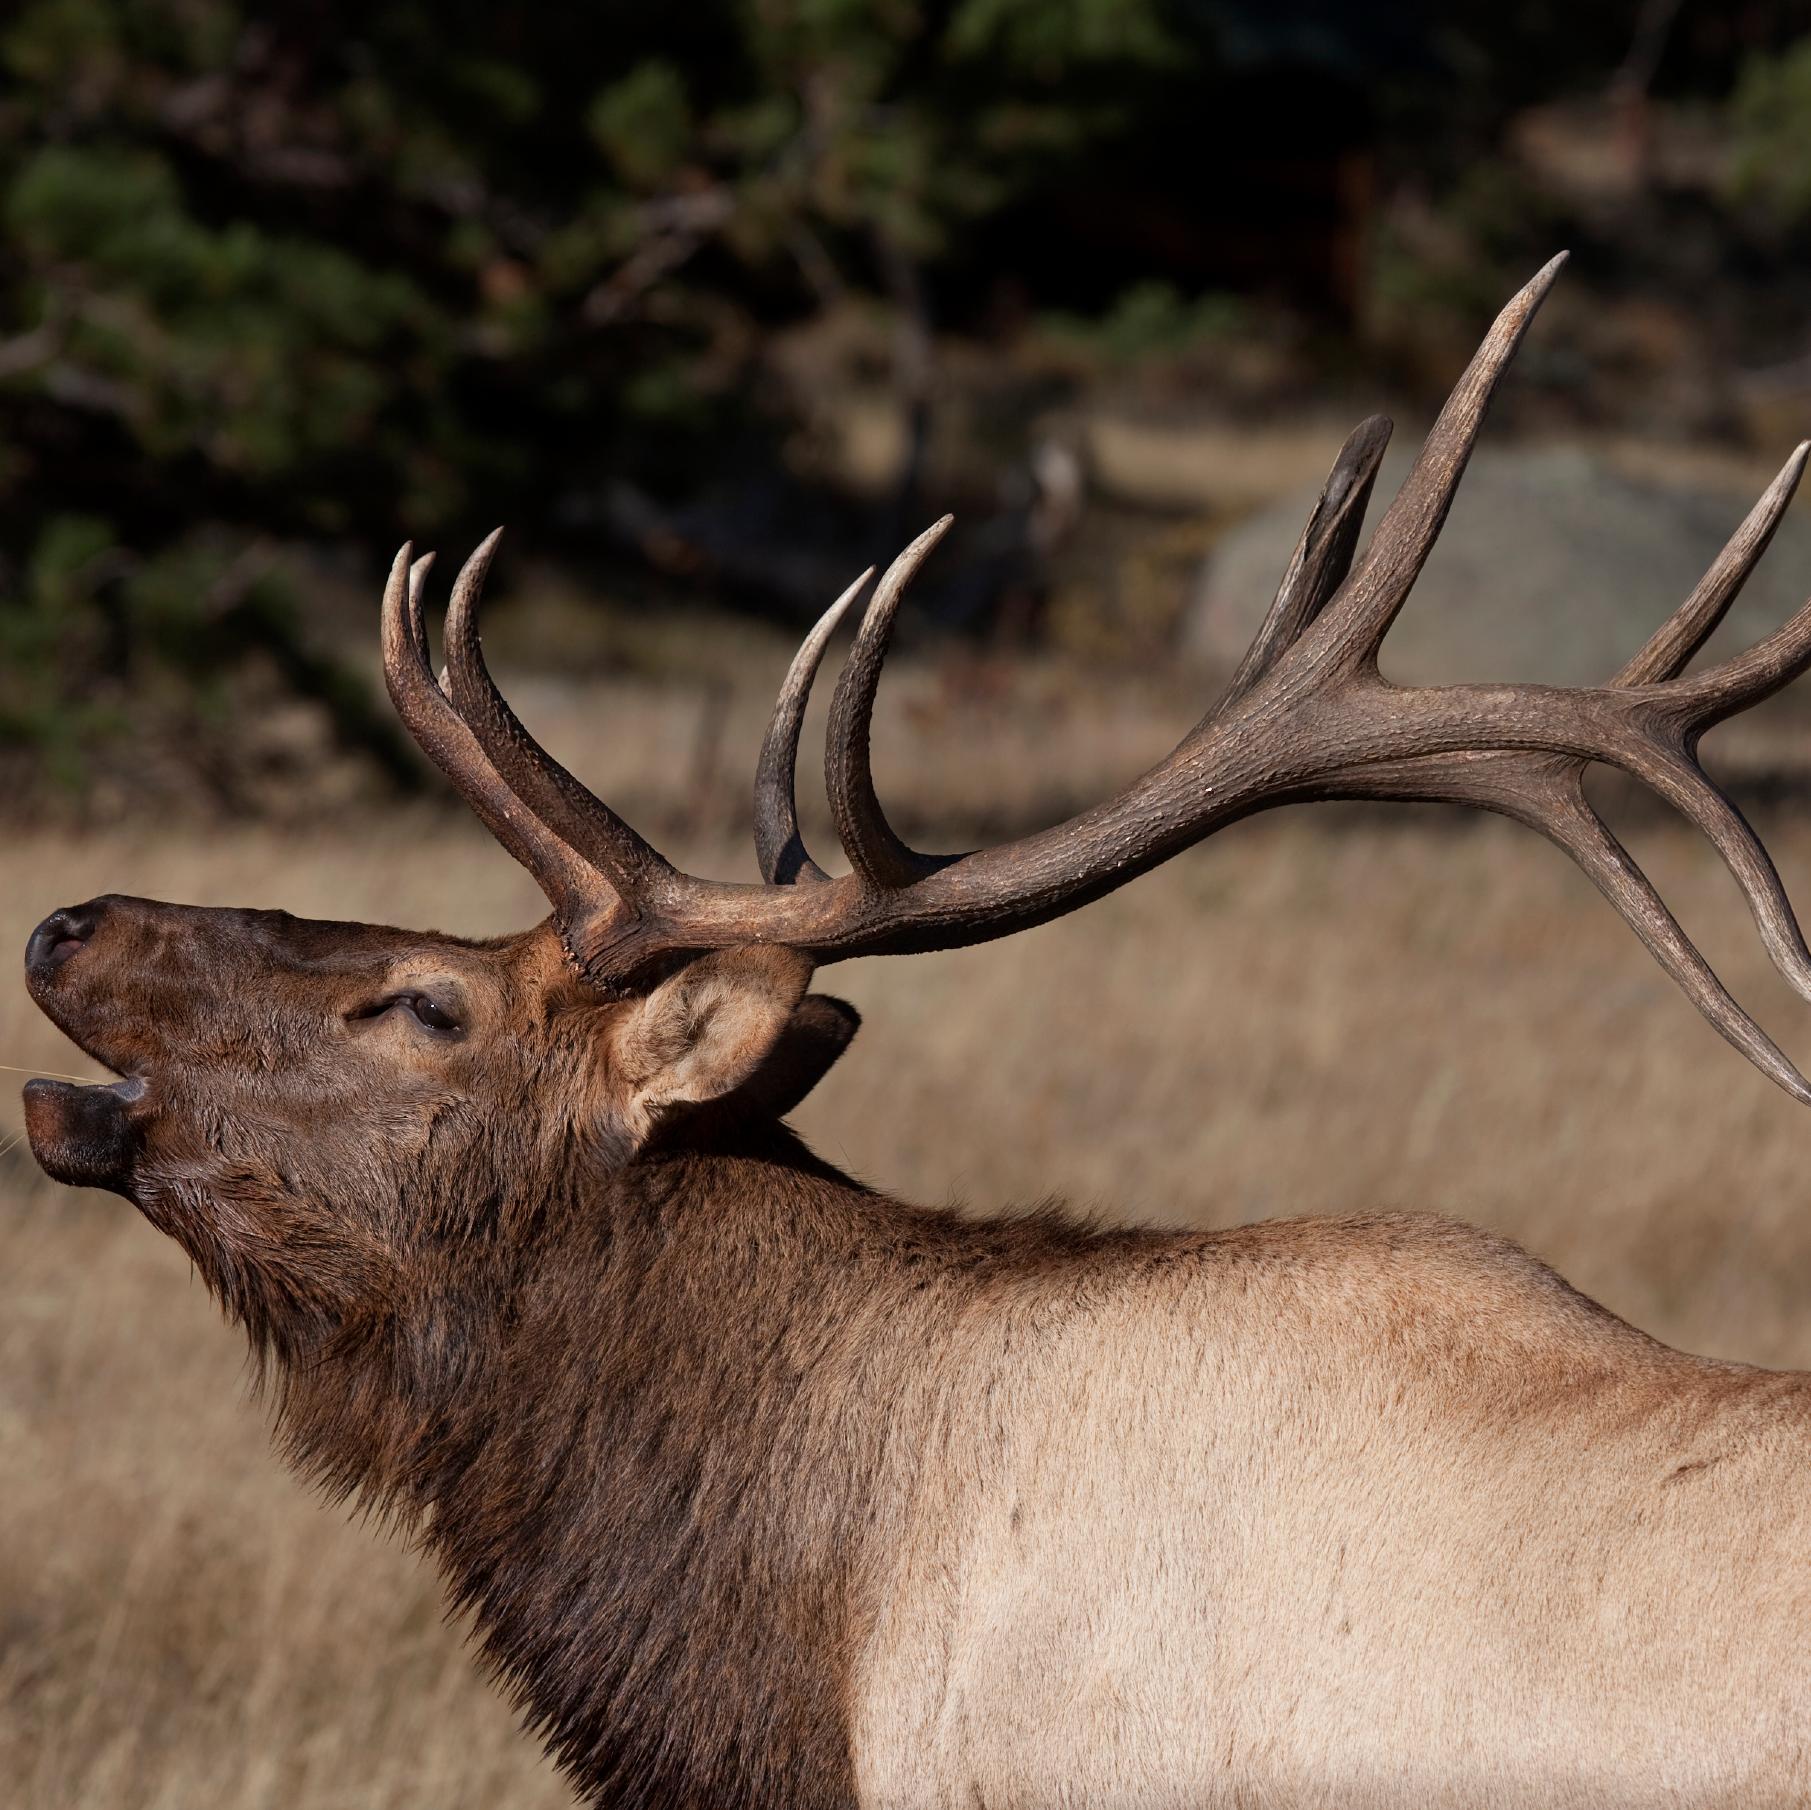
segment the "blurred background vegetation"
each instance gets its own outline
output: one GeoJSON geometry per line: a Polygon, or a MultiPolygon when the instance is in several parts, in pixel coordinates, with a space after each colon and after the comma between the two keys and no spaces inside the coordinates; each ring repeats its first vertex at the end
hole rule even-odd
{"type": "MultiPolygon", "coordinates": [[[[918,602],[920,631],[1148,662],[1168,651],[1217,526],[1265,497],[1239,444],[1393,396],[1414,409],[1442,392],[1489,312],[1559,244],[1574,248],[1564,328],[1529,349],[1510,421],[1736,449],[1775,442],[1811,413],[1811,20],[1802,4],[1340,4],[1338,0],[696,0],[689,6],[496,7],[459,0],[19,0],[0,23],[0,777],[14,806],[136,811],[152,796],[229,809],[300,809],[415,778],[371,681],[371,613],[384,562],[403,535],[457,553],[500,520],[534,560],[514,589],[565,609],[558,636],[519,634],[522,659],[710,664],[722,639],[689,610],[806,622],[855,570],[947,506],[964,524],[918,602]],[[1184,428],[1225,452],[1191,464],[1184,428]]],[[[1326,455],[1283,457],[1278,489],[1326,455]]]]}

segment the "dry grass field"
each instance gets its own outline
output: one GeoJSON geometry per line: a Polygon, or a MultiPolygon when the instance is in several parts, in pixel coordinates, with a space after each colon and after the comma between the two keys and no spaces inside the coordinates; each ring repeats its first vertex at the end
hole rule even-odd
{"type": "MultiPolygon", "coordinates": [[[[822,981],[863,1008],[864,1032],[799,1118],[826,1156],[909,1197],[992,1208],[1049,1195],[1151,1221],[1210,1223],[1367,1205],[1437,1209],[1512,1233],[1614,1309],[1671,1342],[1755,1362],[1811,1365],[1811,1120],[1715,1038],[1583,881],[1547,846],[1511,827],[1323,811],[1248,823],[1078,916],[991,949],[834,969],[822,981]]],[[[443,1623],[432,1577],[378,1530],[322,1509],[269,1457],[239,1348],[177,1253],[116,1199],[50,1187],[16,1147],[0,1163],[0,1795],[30,1810],[517,1810],[569,1801],[443,1623]]],[[[462,818],[417,814],[312,831],[140,827],[85,838],[23,830],[0,839],[0,950],[14,951],[49,907],[107,890],[490,932],[539,915],[531,884],[462,818]]],[[[1656,879],[1734,988],[1803,1060],[1811,1053],[1811,1015],[1771,976],[1733,889],[1707,850],[1679,830],[1653,826],[1635,840],[1656,879]]],[[[978,772],[1036,771],[1054,743],[1111,781],[1159,750],[1149,713],[1125,713],[1113,736],[1016,728],[1012,746],[922,755],[980,813],[978,772]]],[[[8,979],[0,988],[0,1060],[80,1073],[86,1067],[8,979]]],[[[1811,822],[1762,822],[1797,894],[1811,900],[1811,822]]],[[[648,773],[682,768],[686,738],[621,713],[648,773]]],[[[675,851],[718,873],[747,866],[710,823],[675,851]]],[[[901,760],[903,730],[880,738],[884,784],[901,760]]],[[[569,701],[565,746],[581,741],[585,710],[569,701]]],[[[17,1104],[0,1111],[0,1143],[19,1125],[17,1104]]]]}

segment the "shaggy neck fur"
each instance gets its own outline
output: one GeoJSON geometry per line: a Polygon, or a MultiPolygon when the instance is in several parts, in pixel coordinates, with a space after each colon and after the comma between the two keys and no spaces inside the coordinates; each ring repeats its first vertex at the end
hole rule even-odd
{"type": "Polygon", "coordinates": [[[671,1152],[631,1164],[541,1243],[501,1326],[450,1325],[460,1286],[450,1275],[436,1288],[437,1329],[424,1337],[457,1387],[425,1392],[420,1385],[422,1334],[385,1339],[292,1385],[285,1420],[291,1451],[332,1485],[378,1495],[417,1521],[460,1607],[472,1609],[486,1656],[588,1798],[614,1806],[839,1805],[851,1802],[848,1682],[863,1630],[864,1580],[909,1516],[917,1463],[948,1397],[955,1332],[1041,1290],[1054,1269],[1099,1278],[1103,1247],[1129,1240],[1083,1233],[1046,1218],[988,1226],[907,1208],[861,1189],[814,1160],[786,1131],[772,1130],[718,1149],[671,1152]]]}

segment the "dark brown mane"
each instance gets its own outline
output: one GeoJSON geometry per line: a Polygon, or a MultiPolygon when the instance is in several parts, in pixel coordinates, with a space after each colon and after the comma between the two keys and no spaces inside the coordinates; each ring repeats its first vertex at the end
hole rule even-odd
{"type": "Polygon", "coordinates": [[[1083,1289],[1111,1285],[1113,1256],[1200,1244],[1155,1234],[1087,1231],[1050,1212],[986,1224],[906,1206],[848,1183],[784,1128],[729,1121],[695,1127],[707,1143],[663,1150],[563,1203],[501,1312],[490,1296],[462,1311],[454,1269],[385,1332],[373,1328],[286,1375],[280,1417],[289,1454],[328,1488],[410,1521],[475,1623],[487,1660],[586,1795],[611,1805],[848,1804],[852,1795],[844,1704],[868,1546],[899,1519],[943,1389],[969,1386],[938,1368],[963,1317],[1032,1298],[1066,1272],[1083,1289]]]}

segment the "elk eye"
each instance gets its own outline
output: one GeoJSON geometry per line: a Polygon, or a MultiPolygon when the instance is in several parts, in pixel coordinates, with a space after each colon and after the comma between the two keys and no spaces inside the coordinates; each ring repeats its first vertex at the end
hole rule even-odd
{"type": "Polygon", "coordinates": [[[447,1008],[425,995],[417,994],[409,997],[407,1002],[416,1017],[424,1026],[439,1032],[456,1032],[462,1028],[459,1020],[447,1008]]]}

